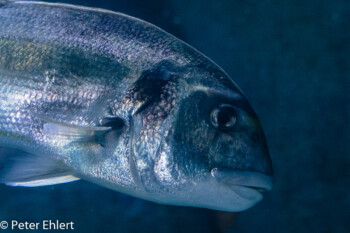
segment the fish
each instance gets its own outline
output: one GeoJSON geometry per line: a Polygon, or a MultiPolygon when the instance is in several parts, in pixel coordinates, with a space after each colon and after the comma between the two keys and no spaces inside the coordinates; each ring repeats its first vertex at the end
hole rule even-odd
{"type": "Polygon", "coordinates": [[[101,186],[145,200],[167,205],[190,206],[232,212],[244,211],[263,199],[263,192],[271,189],[273,185],[273,170],[265,135],[257,115],[243,93],[226,72],[199,51],[154,25],[127,15],[107,10],[66,4],[28,1],[1,1],[0,8],[0,183],[11,186],[34,187],[72,182],[82,179],[101,186]]]}

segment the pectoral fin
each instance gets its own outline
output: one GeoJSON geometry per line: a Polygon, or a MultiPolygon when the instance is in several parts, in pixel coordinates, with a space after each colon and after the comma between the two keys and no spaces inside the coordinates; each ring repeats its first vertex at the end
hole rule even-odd
{"type": "Polygon", "coordinates": [[[87,141],[97,140],[107,133],[113,128],[109,127],[99,127],[81,126],[69,125],[61,123],[55,122],[48,122],[43,124],[43,133],[54,139],[66,141],[82,142],[87,141]]]}

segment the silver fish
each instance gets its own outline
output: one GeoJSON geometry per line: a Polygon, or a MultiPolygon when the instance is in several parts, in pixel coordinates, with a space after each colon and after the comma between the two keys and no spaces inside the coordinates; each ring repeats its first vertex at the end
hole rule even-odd
{"type": "Polygon", "coordinates": [[[240,90],[226,73],[212,61],[190,46],[153,25],[143,21],[123,14],[105,10],[70,5],[39,2],[1,2],[0,10],[0,182],[8,185],[31,187],[63,183],[83,179],[117,191],[148,200],[165,204],[201,207],[229,211],[242,211],[252,206],[262,199],[262,191],[272,188],[272,167],[263,130],[254,111],[240,90]]]}

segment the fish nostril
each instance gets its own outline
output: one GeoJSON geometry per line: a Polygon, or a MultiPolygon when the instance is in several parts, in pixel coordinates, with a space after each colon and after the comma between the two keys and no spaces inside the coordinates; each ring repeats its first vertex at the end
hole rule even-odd
{"type": "Polygon", "coordinates": [[[212,177],[215,177],[216,175],[216,171],[217,173],[218,168],[213,168],[213,170],[212,168],[210,172],[212,177]]]}
{"type": "Polygon", "coordinates": [[[263,136],[260,134],[256,132],[255,132],[253,133],[252,133],[250,137],[251,137],[252,142],[257,143],[259,143],[261,140],[263,136]]]}

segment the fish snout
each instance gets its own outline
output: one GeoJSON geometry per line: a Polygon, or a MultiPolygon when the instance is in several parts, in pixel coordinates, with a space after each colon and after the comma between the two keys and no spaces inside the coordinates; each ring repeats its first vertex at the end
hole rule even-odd
{"type": "Polygon", "coordinates": [[[213,168],[211,171],[211,176],[212,180],[216,183],[216,190],[221,190],[220,193],[221,198],[226,204],[220,208],[235,212],[245,210],[251,207],[263,199],[263,193],[271,189],[273,185],[273,181],[272,176],[264,174],[259,172],[251,171],[246,171],[232,170],[217,168],[213,168]]]}
{"type": "Polygon", "coordinates": [[[273,178],[273,169],[272,162],[268,148],[268,144],[259,119],[254,117],[254,121],[246,123],[251,130],[248,134],[249,136],[248,144],[251,145],[250,150],[247,157],[247,161],[251,165],[244,171],[252,171],[260,173],[273,178]]]}
{"type": "Polygon", "coordinates": [[[273,178],[272,176],[257,172],[243,171],[230,171],[223,169],[215,168],[211,170],[211,175],[221,184],[231,187],[241,187],[251,189],[256,191],[260,193],[271,190],[273,186],[273,178]]]}
{"type": "Polygon", "coordinates": [[[269,177],[273,177],[273,168],[266,140],[262,128],[258,119],[251,117],[242,115],[238,120],[237,127],[230,132],[228,132],[217,137],[216,143],[213,147],[212,153],[210,159],[211,169],[215,168],[230,171],[240,171],[261,174],[269,177]]]}
{"type": "Polygon", "coordinates": [[[221,185],[223,185],[239,193],[243,196],[249,199],[251,198],[256,200],[262,197],[263,192],[271,190],[273,186],[273,169],[266,139],[260,122],[256,115],[245,115],[243,113],[240,120],[241,124],[238,134],[232,134],[233,137],[230,141],[230,149],[228,155],[229,159],[223,164],[219,164],[211,170],[211,176],[221,185]]]}

